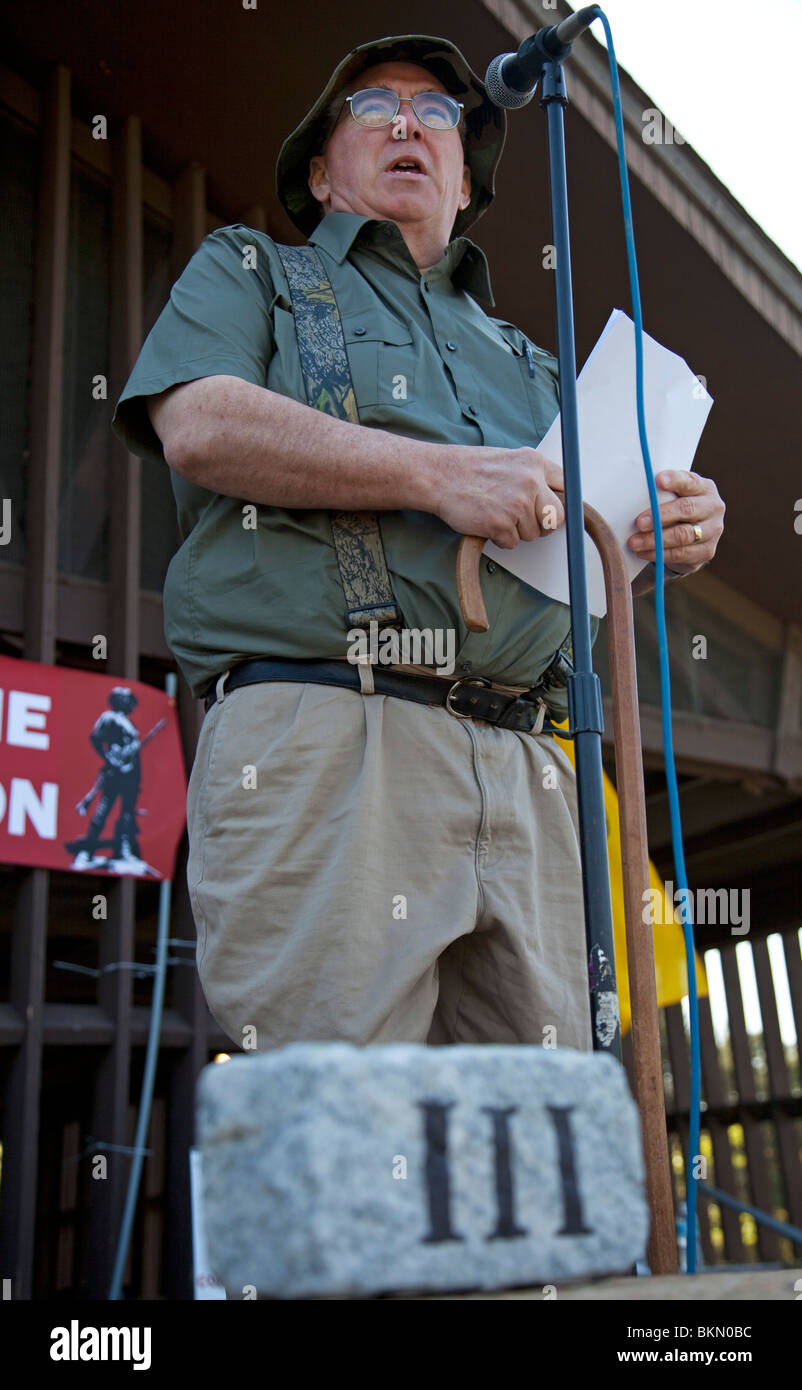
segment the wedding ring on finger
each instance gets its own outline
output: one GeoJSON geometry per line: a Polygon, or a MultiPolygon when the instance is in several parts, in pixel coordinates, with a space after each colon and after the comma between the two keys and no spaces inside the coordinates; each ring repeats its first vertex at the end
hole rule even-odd
{"type": "Polygon", "coordinates": [[[703,538],[702,530],[700,526],[697,524],[693,526],[695,542],[702,542],[703,538]]]}

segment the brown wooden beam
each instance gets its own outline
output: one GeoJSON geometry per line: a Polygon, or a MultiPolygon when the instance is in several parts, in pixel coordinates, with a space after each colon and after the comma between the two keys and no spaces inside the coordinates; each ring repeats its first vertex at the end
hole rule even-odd
{"type": "MultiPolygon", "coordinates": [[[[97,998],[99,1010],[113,1021],[112,1038],[96,1068],[92,1123],[92,1136],[106,1144],[129,1145],[133,1142],[129,1119],[132,973],[128,970],[114,970],[99,977],[97,998]]],[[[130,1163],[130,1155],[112,1151],[107,1154],[108,1169],[105,1180],[94,1183],[90,1216],[89,1298],[107,1299],[122,1215],[130,1163]]],[[[115,962],[133,960],[136,882],[130,878],[120,878],[108,886],[108,918],[100,935],[98,965],[100,969],[115,962]]]]}
{"type": "MultiPolygon", "coordinates": [[[[109,602],[106,583],[61,574],[56,585],[57,623],[56,632],[57,640],[83,646],[89,649],[94,634],[104,631],[108,622],[109,602]]],[[[168,661],[174,660],[164,638],[161,594],[146,591],[139,594],[139,609],[140,655],[168,661]]],[[[23,633],[24,627],[25,567],[0,563],[0,629],[10,633],[23,633]]]]}
{"type": "MultiPolygon", "coordinates": [[[[24,654],[27,659],[48,664],[54,661],[56,630],[56,586],[64,336],[70,193],[70,73],[59,65],[51,71],[44,104],[45,122],[38,212],[31,398],[31,452],[27,483],[27,587],[24,630],[24,654]]],[[[9,1070],[4,1109],[3,1181],[0,1196],[0,1264],[11,1274],[13,1299],[30,1299],[32,1290],[39,1153],[39,1115],[43,1037],[42,1024],[50,873],[44,869],[31,869],[22,876],[17,897],[12,935],[10,1004],[25,1023],[25,1034],[9,1070]]]]}
{"type": "MultiPolygon", "coordinates": [[[[751,820],[768,812],[788,807],[794,799],[787,790],[778,788],[776,784],[761,791],[753,791],[746,785],[718,779],[701,778],[679,786],[683,839],[687,842],[695,836],[704,836],[728,826],[731,838],[737,838],[738,822],[751,820]]],[[[671,848],[671,828],[668,790],[650,794],[646,801],[650,849],[654,854],[671,848]]]]}
{"type": "MultiPolygon", "coordinates": [[[[42,1031],[42,1041],[44,1046],[92,1047],[109,1045],[113,1041],[115,1024],[96,1004],[44,1004],[42,1031]]],[[[164,1010],[160,1044],[162,1048],[179,1051],[193,1045],[192,1023],[174,1008],[164,1010]]],[[[24,1036],[25,1028],[24,1017],[11,1004],[3,1003],[0,1007],[0,1047],[16,1047],[24,1036]]],[[[201,1012],[205,1009],[206,1045],[198,1053],[205,1065],[207,1051],[232,1051],[232,1042],[219,1028],[209,1014],[201,993],[201,1012]]],[[[133,1047],[144,1047],[147,1041],[151,1014],[148,1006],[133,1006],[131,1013],[131,1042],[133,1047]]],[[[193,971],[187,967],[179,968],[192,979],[193,971]]]]}
{"type": "MultiPolygon", "coordinates": [[[[798,1095],[780,1097],[768,1097],[764,1099],[754,1099],[748,1102],[737,1100],[712,1107],[703,1101],[702,1120],[702,1128],[706,1127],[709,1117],[714,1118],[723,1125],[741,1124],[745,1115],[752,1121],[771,1121],[778,1107],[789,1116],[802,1118],[802,1097],[798,1095]]],[[[684,1107],[678,1108],[670,1105],[666,1111],[670,1127],[676,1128],[677,1121],[687,1124],[690,1114],[687,1102],[684,1107]]]]}
{"type": "MultiPolygon", "coordinates": [[[[802,821],[798,816],[786,817],[785,822],[773,826],[768,823],[763,830],[757,825],[741,825],[728,841],[708,844],[700,836],[695,844],[686,846],[685,860],[690,882],[705,887],[720,887],[749,872],[784,871],[788,865],[799,865],[799,846],[802,841],[802,821]]],[[[711,832],[711,841],[719,838],[711,832]]],[[[765,820],[770,821],[773,813],[769,813],[765,820]]]]}
{"type": "MultiPolygon", "coordinates": [[[[119,396],[141,347],[143,334],[143,227],[141,145],[140,120],[129,116],[114,137],[114,161],[112,235],[111,369],[110,392],[114,400],[119,396]]],[[[141,459],[130,453],[115,435],[111,446],[110,509],[110,569],[108,643],[108,670],[134,680],[138,676],[140,547],[141,533],[141,459]]]]}
{"type": "MultiPolygon", "coordinates": [[[[208,1025],[212,1022],[195,969],[181,968],[174,982],[174,1007],[186,1018],[193,1042],[176,1060],[170,1071],[168,1127],[169,1135],[166,1180],[168,1196],[164,1254],[164,1283],[166,1296],[183,1300],[192,1297],[191,1272],[191,1230],[189,1196],[189,1149],[194,1142],[195,1085],[213,1044],[208,1025]]],[[[172,257],[173,275],[177,277],[201,242],[207,231],[205,174],[199,165],[190,165],[176,180],[173,190],[174,215],[172,257]]],[[[188,770],[191,769],[204,712],[179,671],[178,680],[178,709],[183,748],[188,770]]],[[[183,939],[193,940],[196,934],[186,886],[186,836],[177,865],[174,913],[176,935],[183,939]]],[[[231,1046],[226,1038],[223,1047],[231,1046]]]]}
{"type": "MultiPolygon", "coordinates": [[[[206,173],[198,163],[192,163],[181,172],[173,185],[173,200],[174,216],[171,261],[173,277],[177,279],[206,234],[206,173]]],[[[201,703],[194,698],[182,674],[178,674],[178,710],[182,741],[187,767],[191,767],[204,713],[201,703]]]]}
{"type": "Polygon", "coordinates": [[[773,770],[779,775],[785,775],[789,764],[789,759],[793,762],[802,731],[802,630],[794,624],[787,624],[785,634],[785,639],[773,770]]]}
{"type": "MultiPolygon", "coordinates": [[[[779,773],[775,772],[775,730],[737,721],[716,719],[675,709],[672,716],[675,760],[679,771],[739,779],[748,774],[767,774],[775,777],[777,786],[787,783],[795,788],[802,777],[802,738],[785,738],[783,742],[783,765],[779,773]]],[[[660,707],[641,703],[640,722],[644,766],[658,768],[664,765],[662,738],[662,720],[660,707]]],[[[612,744],[612,701],[606,696],[603,700],[604,725],[603,744],[612,744]]]]}
{"type": "MultiPolygon", "coordinates": [[[[118,396],[142,342],[143,257],[141,131],[138,118],[128,117],[113,138],[112,230],[111,383],[113,396],[118,396]]],[[[110,520],[111,558],[108,637],[108,670],[131,681],[138,677],[139,631],[139,587],[141,463],[115,439],[111,455],[110,520]]],[[[115,1033],[97,1071],[92,1134],[110,1145],[132,1144],[130,1080],[132,1035],[132,972],[120,969],[101,976],[98,985],[98,1005],[113,1021],[115,1033]]],[[[90,1218],[90,1297],[101,1298],[108,1294],[131,1166],[130,1156],[111,1151],[108,1156],[107,1180],[96,1185],[90,1218]]],[[[100,940],[99,967],[134,959],[137,885],[133,878],[120,878],[109,889],[109,916],[100,940]]]]}
{"type": "MultiPolygon", "coordinates": [[[[164,1293],[167,1298],[185,1300],[193,1297],[191,1250],[191,1215],[189,1181],[189,1151],[195,1142],[195,1095],[199,1074],[208,1062],[212,1044],[209,1035],[209,1024],[217,1031],[204,998],[194,960],[195,952],[182,947],[180,953],[193,962],[192,967],[178,967],[173,982],[173,1008],[185,1021],[192,1043],[171,1059],[168,1084],[168,1138],[165,1189],[164,1293]]],[[[185,835],[177,862],[173,917],[173,929],[179,939],[194,940],[196,935],[186,881],[187,840],[185,835]]],[[[222,1050],[232,1050],[229,1042],[222,1050]]]]}
{"type": "Polygon", "coordinates": [[[173,186],[173,239],[171,261],[173,278],[177,279],[196,250],[206,234],[206,178],[204,169],[197,162],[193,162],[180,173],[173,186]]]}
{"type": "Polygon", "coordinates": [[[31,447],[27,483],[27,597],[24,630],[26,658],[40,662],[53,662],[56,637],[56,575],[58,559],[58,531],[65,307],[66,295],[70,193],[70,73],[60,65],[51,73],[46,98],[46,119],[39,207],[34,299],[31,406],[31,447]]]}
{"type": "Polygon", "coordinates": [[[43,1036],[42,1024],[49,880],[47,870],[33,870],[24,874],[17,897],[13,926],[10,1003],[24,1030],[10,1067],[3,1107],[3,1169],[0,1193],[0,1265],[5,1276],[11,1278],[11,1297],[18,1300],[32,1297],[39,1151],[40,1096],[43,1036]]]}
{"type": "Polygon", "coordinates": [[[245,225],[260,231],[264,233],[268,233],[267,220],[264,205],[261,203],[257,203],[248,208],[243,215],[242,220],[245,225]]]}

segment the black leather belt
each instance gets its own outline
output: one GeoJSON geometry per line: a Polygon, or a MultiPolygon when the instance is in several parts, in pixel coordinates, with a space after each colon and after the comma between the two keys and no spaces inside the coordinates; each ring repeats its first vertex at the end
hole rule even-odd
{"type": "MultiPolygon", "coordinates": [[[[555,727],[547,717],[547,707],[537,689],[518,695],[500,691],[487,678],[467,676],[452,683],[440,677],[419,675],[396,668],[372,666],[374,692],[424,704],[444,706],[454,717],[478,719],[506,728],[529,733],[541,722],[541,732],[548,733],[555,727]]],[[[361,691],[360,675],[356,665],[345,660],[253,659],[239,664],[231,670],[224,684],[224,695],[241,686],[268,681],[294,681],[337,686],[361,691]]],[[[204,706],[207,713],[217,699],[215,681],[205,697],[204,706]]]]}

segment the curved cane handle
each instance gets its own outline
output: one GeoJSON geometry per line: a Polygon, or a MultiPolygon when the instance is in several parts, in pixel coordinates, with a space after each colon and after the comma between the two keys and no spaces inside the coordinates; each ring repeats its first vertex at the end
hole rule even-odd
{"type": "Polygon", "coordinates": [[[468,631],[476,633],[487,632],[489,625],[479,578],[479,565],[485,542],[485,538],[474,536],[464,536],[460,542],[457,560],[457,589],[461,609],[468,631]]]}

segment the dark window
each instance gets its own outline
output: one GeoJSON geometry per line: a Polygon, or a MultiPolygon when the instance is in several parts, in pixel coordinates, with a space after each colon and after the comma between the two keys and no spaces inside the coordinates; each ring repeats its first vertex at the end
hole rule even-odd
{"type": "Polygon", "coordinates": [[[110,360],[109,343],[110,296],[111,200],[109,189],[84,167],[74,164],[71,175],[69,241],[64,352],[64,389],[62,411],[62,460],[60,493],[58,567],[60,571],[100,580],[108,579],[108,462],[111,437],[110,425],[113,403],[109,397],[110,360]],[[107,398],[101,398],[102,387],[94,379],[105,377],[107,398]]]}
{"type": "Polygon", "coordinates": [[[0,560],[23,564],[25,557],[26,472],[30,448],[30,367],[32,350],[35,235],[39,176],[39,136],[5,113],[0,118],[0,162],[4,184],[4,206],[0,226],[0,311],[2,326],[0,333],[0,493],[11,500],[11,540],[0,549],[0,560]]]}

